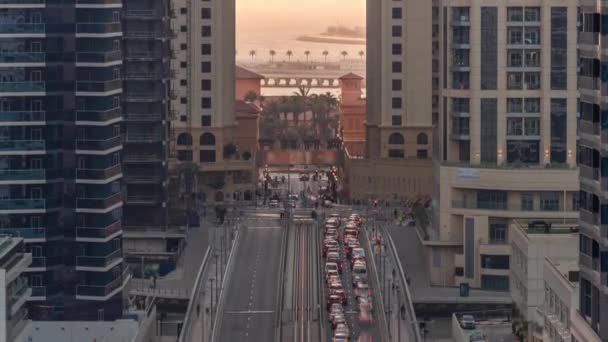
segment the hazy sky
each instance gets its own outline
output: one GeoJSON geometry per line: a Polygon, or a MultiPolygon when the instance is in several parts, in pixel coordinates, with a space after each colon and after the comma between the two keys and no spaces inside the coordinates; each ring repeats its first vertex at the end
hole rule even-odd
{"type": "Polygon", "coordinates": [[[349,26],[365,26],[365,0],[306,0],[302,1],[290,0],[236,0],[237,10],[237,27],[239,31],[245,30],[260,31],[277,30],[308,33],[321,33],[327,26],[338,24],[349,26]]]}

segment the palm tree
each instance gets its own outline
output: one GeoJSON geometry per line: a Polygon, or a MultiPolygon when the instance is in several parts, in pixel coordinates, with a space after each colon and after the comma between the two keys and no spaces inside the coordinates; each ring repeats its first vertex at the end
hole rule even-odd
{"type": "Polygon", "coordinates": [[[345,59],[348,54],[348,52],[346,51],[342,51],[341,54],[343,58],[344,61],[345,59]]]}
{"type": "Polygon", "coordinates": [[[325,49],[322,53],[325,59],[325,63],[327,63],[327,58],[329,54],[330,53],[326,50],[325,49]]]}
{"type": "Polygon", "coordinates": [[[256,55],[256,50],[250,50],[249,55],[251,56],[252,60],[253,61],[256,55]]]}
{"type": "Polygon", "coordinates": [[[293,52],[291,50],[287,50],[286,54],[288,58],[289,63],[291,60],[291,56],[292,58],[293,52]]]}
{"type": "Polygon", "coordinates": [[[310,51],[308,50],[307,49],[304,53],[306,57],[306,61],[308,64],[309,59],[310,51]]]}
{"type": "Polygon", "coordinates": [[[360,51],[358,52],[360,53],[358,53],[361,59],[363,59],[363,58],[365,54],[366,53],[362,50],[360,51]]]}
{"type": "Polygon", "coordinates": [[[271,62],[274,62],[274,56],[276,55],[276,51],[275,50],[271,50],[269,51],[271,62]]]}

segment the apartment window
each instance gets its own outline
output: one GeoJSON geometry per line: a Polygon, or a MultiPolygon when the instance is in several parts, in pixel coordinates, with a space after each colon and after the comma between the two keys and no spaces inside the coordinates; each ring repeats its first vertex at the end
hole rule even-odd
{"type": "Polygon", "coordinates": [[[470,43],[469,36],[469,27],[463,26],[457,26],[452,29],[452,33],[453,35],[452,39],[454,44],[463,44],[465,45],[470,43]]]}
{"type": "Polygon", "coordinates": [[[523,56],[522,50],[508,50],[507,55],[507,66],[510,67],[522,67],[523,65],[523,56]]]}
{"type": "Polygon", "coordinates": [[[463,113],[469,113],[469,98],[452,98],[452,112],[463,113]]]}
{"type": "Polygon", "coordinates": [[[187,116],[185,115],[180,115],[180,122],[187,122],[187,116]]]}
{"type": "Polygon", "coordinates": [[[481,277],[481,288],[485,290],[502,291],[509,291],[509,276],[487,275],[483,274],[481,277]]]}
{"type": "Polygon", "coordinates": [[[510,22],[522,22],[523,20],[523,8],[519,7],[508,7],[507,10],[507,21],[510,22]]]}
{"type": "Polygon", "coordinates": [[[495,244],[503,244],[508,242],[507,239],[507,225],[503,223],[494,223],[489,225],[489,239],[490,243],[495,244]]]}
{"type": "Polygon", "coordinates": [[[395,91],[401,91],[402,89],[402,80],[398,79],[393,79],[392,82],[392,90],[395,91]]]}
{"type": "Polygon", "coordinates": [[[401,126],[402,124],[402,117],[399,115],[393,115],[392,118],[392,125],[395,126],[401,126]]]}
{"type": "Polygon", "coordinates": [[[180,103],[183,104],[187,104],[188,102],[187,98],[185,97],[181,97],[180,99],[180,103]]]}
{"type": "Polygon", "coordinates": [[[567,139],[566,135],[567,131],[567,117],[566,113],[567,107],[567,99],[559,99],[553,98],[551,101],[551,114],[550,118],[551,122],[551,162],[558,163],[565,163],[567,160],[567,139]]]}
{"type": "Polygon", "coordinates": [[[401,37],[402,35],[402,26],[398,25],[393,25],[392,28],[392,36],[395,37],[401,37]]]}
{"type": "Polygon", "coordinates": [[[525,27],[525,30],[524,41],[526,45],[539,45],[540,43],[540,28],[538,27],[525,27]]]}
{"type": "Polygon", "coordinates": [[[211,55],[211,44],[202,44],[201,47],[201,54],[204,55],[211,55]]]}
{"type": "Polygon", "coordinates": [[[567,66],[567,30],[568,28],[567,7],[551,7],[551,74],[551,89],[565,90],[567,87],[567,74],[566,70],[567,66]]]}
{"type": "Polygon", "coordinates": [[[402,17],[402,8],[397,7],[393,7],[392,10],[392,18],[395,19],[401,19],[402,17]]]}
{"type": "Polygon", "coordinates": [[[187,62],[183,61],[181,62],[180,63],[180,68],[187,68],[187,62]]]}
{"type": "Polygon", "coordinates": [[[193,161],[193,152],[190,150],[178,150],[177,153],[177,157],[179,161],[182,161],[189,162],[193,161]]]}
{"type": "Polygon", "coordinates": [[[211,116],[209,115],[202,115],[201,118],[201,125],[204,127],[210,127],[211,125],[211,116]]]}
{"type": "Polygon", "coordinates": [[[523,44],[523,29],[520,27],[508,27],[507,30],[507,44],[515,45],[519,45],[523,44]]]}
{"type": "Polygon", "coordinates": [[[455,89],[460,89],[465,90],[470,88],[469,80],[470,80],[469,76],[469,72],[452,72],[452,88],[455,89]]]}
{"type": "Polygon", "coordinates": [[[540,67],[540,50],[525,50],[525,66],[528,67],[540,67]]]}
{"type": "Polygon", "coordinates": [[[420,159],[427,159],[428,157],[428,151],[425,149],[421,149],[417,150],[417,158],[420,159]]]}
{"type": "Polygon", "coordinates": [[[452,10],[452,21],[456,22],[465,23],[470,21],[470,15],[469,8],[467,7],[453,7],[452,10]]]}
{"type": "Polygon", "coordinates": [[[527,136],[539,136],[540,134],[540,119],[538,118],[524,118],[524,134],[527,136]]]}
{"type": "Polygon", "coordinates": [[[540,195],[540,209],[544,211],[558,211],[560,210],[559,199],[560,193],[558,192],[541,192],[540,195]]]}
{"type": "Polygon", "coordinates": [[[540,21],[540,8],[538,7],[526,7],[525,10],[525,21],[528,22],[536,22],[540,21]]]}
{"type": "Polygon", "coordinates": [[[401,73],[402,71],[402,63],[400,62],[392,62],[392,72],[395,73],[401,73]]]}
{"type": "Polygon", "coordinates": [[[206,91],[210,91],[211,89],[211,80],[207,79],[203,79],[202,81],[201,79],[201,90],[206,91]]]}
{"type": "Polygon", "coordinates": [[[498,190],[477,190],[477,209],[507,209],[507,192],[498,190]]]}
{"type": "Polygon", "coordinates": [[[205,7],[204,6],[201,10],[201,18],[204,19],[211,19],[211,8],[205,7]]]}
{"type": "Polygon", "coordinates": [[[481,112],[481,124],[480,139],[484,142],[481,146],[481,162],[490,163],[496,163],[497,159],[497,102],[495,98],[493,99],[485,98],[481,100],[480,106],[481,112]]]}
{"type": "Polygon", "coordinates": [[[539,140],[507,140],[507,162],[516,164],[520,163],[527,164],[538,164],[539,160],[539,140]]]}
{"type": "Polygon", "coordinates": [[[205,25],[201,27],[201,31],[202,37],[210,37],[211,35],[211,26],[205,25]]]}
{"type": "Polygon", "coordinates": [[[210,73],[211,71],[211,62],[201,62],[201,72],[204,73],[210,73]]]}
{"type": "Polygon", "coordinates": [[[496,89],[497,85],[497,34],[498,30],[497,23],[497,7],[482,7],[481,10],[481,90],[487,90],[496,89]]]}
{"type": "Polygon", "coordinates": [[[181,26],[180,27],[180,32],[187,32],[187,26],[183,25],[181,26]]]}
{"type": "Polygon", "coordinates": [[[456,117],[452,118],[452,134],[462,136],[468,136],[469,134],[469,118],[467,117],[456,117]]]}
{"type": "Polygon", "coordinates": [[[187,8],[183,7],[181,8],[180,9],[180,14],[187,14],[187,8]]]}
{"type": "Polygon", "coordinates": [[[540,98],[526,98],[524,101],[524,108],[526,113],[539,113],[540,111],[540,98]]]}
{"type": "Polygon", "coordinates": [[[523,111],[523,102],[521,98],[507,98],[507,113],[522,113],[523,111]]]}
{"type": "Polygon", "coordinates": [[[205,97],[201,98],[201,108],[206,109],[212,108],[211,107],[211,98],[209,97],[205,97]]]}
{"type": "Polygon", "coordinates": [[[201,162],[215,162],[216,160],[216,151],[214,150],[201,150],[199,155],[200,161],[201,162]]]}
{"type": "Polygon", "coordinates": [[[187,44],[180,44],[180,49],[183,50],[187,50],[187,44]]]}
{"type": "Polygon", "coordinates": [[[402,99],[399,97],[393,97],[392,100],[392,108],[395,109],[401,109],[402,107],[402,99]]]}
{"type": "Polygon", "coordinates": [[[524,211],[533,211],[534,209],[534,194],[532,193],[522,193],[521,196],[521,210],[524,211]]]}
{"type": "Polygon", "coordinates": [[[507,135],[512,136],[518,136],[523,134],[522,123],[522,119],[520,118],[507,118],[507,135]]]}
{"type": "Polygon", "coordinates": [[[487,255],[481,254],[481,267],[488,269],[509,269],[509,255],[487,255]]]}
{"type": "Polygon", "coordinates": [[[400,44],[392,44],[392,54],[395,55],[401,55],[402,53],[402,45],[400,44]]]}
{"type": "Polygon", "coordinates": [[[181,80],[180,81],[180,85],[183,86],[187,86],[187,80],[183,79],[181,80]]]}
{"type": "Polygon", "coordinates": [[[522,78],[522,73],[520,72],[510,72],[508,73],[507,74],[507,89],[512,90],[522,89],[523,85],[522,78]]]}
{"type": "Polygon", "coordinates": [[[453,52],[453,64],[454,66],[463,67],[468,67],[470,66],[469,61],[469,56],[470,54],[468,49],[454,49],[453,52]]]}

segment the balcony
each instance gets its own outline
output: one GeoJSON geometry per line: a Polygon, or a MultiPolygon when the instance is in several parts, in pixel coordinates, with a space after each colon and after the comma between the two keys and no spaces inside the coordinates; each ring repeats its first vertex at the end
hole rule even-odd
{"type": "Polygon", "coordinates": [[[76,241],[91,241],[92,239],[97,240],[103,240],[107,239],[111,237],[122,230],[122,222],[119,220],[105,227],[76,227],[76,241]]]}
{"type": "Polygon", "coordinates": [[[0,235],[7,235],[11,236],[24,238],[28,243],[28,240],[32,242],[37,241],[45,241],[50,238],[62,236],[62,231],[56,228],[36,227],[21,227],[19,228],[4,228],[0,229],[0,235]]]}
{"type": "Polygon", "coordinates": [[[76,3],[79,4],[88,5],[111,4],[122,4],[122,0],[76,0],[76,3]]]}
{"type": "Polygon", "coordinates": [[[126,9],[123,13],[123,17],[127,19],[146,20],[151,20],[158,19],[162,18],[161,14],[156,11],[157,10],[151,9],[126,9]]]}
{"type": "Polygon", "coordinates": [[[60,204],[60,200],[55,198],[53,199],[32,198],[28,199],[27,198],[23,199],[0,199],[0,210],[20,211],[27,210],[45,210],[58,207],[60,204]]]}
{"type": "Polygon", "coordinates": [[[97,300],[89,297],[99,297],[99,300],[107,300],[120,290],[129,280],[131,276],[128,268],[125,268],[121,275],[107,284],[105,285],[98,285],[78,284],[76,287],[76,297],[88,297],[85,299],[93,300],[97,300]]]}
{"type": "Polygon", "coordinates": [[[103,122],[116,119],[122,117],[122,111],[120,107],[110,109],[106,110],[97,110],[99,111],[91,110],[82,110],[76,111],[76,121],[85,122],[103,122]]]}
{"type": "Polygon", "coordinates": [[[61,284],[52,284],[54,285],[38,286],[31,286],[32,293],[31,294],[30,300],[43,300],[47,297],[48,297],[52,296],[61,292],[62,288],[61,284]]]}
{"type": "Polygon", "coordinates": [[[128,113],[124,116],[126,121],[142,122],[155,122],[162,121],[162,114],[160,113],[155,113],[152,112],[148,113],[128,113]]]}
{"type": "Polygon", "coordinates": [[[470,200],[466,201],[458,200],[452,200],[452,208],[463,209],[486,210],[503,211],[526,212],[548,212],[563,213],[562,208],[562,202],[555,206],[546,206],[542,207],[538,205],[526,208],[522,207],[520,203],[503,202],[493,201],[478,201],[470,200]]]}
{"type": "Polygon", "coordinates": [[[39,256],[37,257],[32,257],[32,261],[30,265],[29,264],[29,268],[44,268],[51,267],[63,264],[63,260],[62,256],[39,256]]]}
{"type": "Polygon", "coordinates": [[[160,92],[156,92],[152,91],[150,92],[127,92],[124,97],[125,101],[130,102],[157,102],[163,100],[164,97],[162,96],[160,92]]]}
{"type": "Polygon", "coordinates": [[[579,32],[578,39],[578,44],[581,45],[598,45],[599,41],[599,36],[600,36],[599,32],[579,32]]]}
{"type": "Polygon", "coordinates": [[[598,272],[600,271],[600,263],[599,258],[592,258],[591,256],[581,253],[579,255],[579,261],[580,265],[585,267],[590,270],[598,272]]]}
{"type": "Polygon", "coordinates": [[[158,51],[142,50],[144,51],[127,51],[126,55],[126,59],[135,60],[154,60],[162,58],[163,56],[162,52],[158,51]]]}
{"type": "Polygon", "coordinates": [[[0,82],[0,93],[17,93],[38,92],[46,92],[46,83],[42,81],[22,81],[20,82],[0,82]]]}
{"type": "Polygon", "coordinates": [[[26,308],[20,308],[15,314],[11,315],[11,318],[7,320],[6,325],[7,341],[14,341],[28,323],[29,321],[27,320],[28,312],[26,308]]]}
{"type": "Polygon", "coordinates": [[[122,80],[116,79],[117,80],[99,81],[80,81],[76,82],[76,92],[109,92],[117,90],[122,89],[122,80]]]}
{"type": "Polygon", "coordinates": [[[80,52],[76,54],[76,63],[108,63],[122,60],[122,51],[116,50],[117,51],[103,52],[102,51],[96,52],[80,52]]]}
{"type": "Polygon", "coordinates": [[[122,146],[122,140],[120,136],[115,137],[103,140],[92,140],[84,139],[76,141],[76,150],[99,151],[105,151],[114,148],[122,146]]]}
{"type": "Polygon", "coordinates": [[[102,210],[107,209],[117,204],[121,203],[122,199],[120,193],[118,193],[105,198],[76,198],[76,206],[77,210],[80,209],[93,209],[102,210]]]}
{"type": "Polygon", "coordinates": [[[160,142],[164,139],[162,139],[162,135],[160,132],[142,133],[131,133],[127,132],[127,133],[124,137],[124,142],[127,143],[151,143],[160,142]]]}
{"type": "Polygon", "coordinates": [[[117,165],[109,167],[105,169],[76,169],[76,180],[106,180],[121,174],[122,170],[121,165],[117,163],[117,165]]]}
{"type": "Polygon", "coordinates": [[[134,31],[128,30],[123,34],[125,38],[130,39],[167,39],[175,36],[173,32],[170,30],[140,31],[134,31]]]}
{"type": "Polygon", "coordinates": [[[76,34],[98,34],[117,33],[122,31],[122,26],[120,22],[100,22],[96,23],[76,23],[76,34]]]}
{"type": "Polygon", "coordinates": [[[122,249],[118,249],[111,252],[107,255],[103,256],[90,256],[92,255],[78,256],[76,258],[76,268],[82,267],[107,268],[111,266],[118,261],[122,260],[122,249]]]}
{"type": "Polygon", "coordinates": [[[130,205],[152,205],[161,203],[159,196],[155,195],[127,195],[126,199],[126,203],[130,205]]]}
{"type": "Polygon", "coordinates": [[[595,213],[581,208],[579,211],[579,213],[581,221],[585,222],[592,225],[599,226],[600,224],[600,217],[599,213],[595,213]]]}
{"type": "Polygon", "coordinates": [[[162,74],[163,73],[154,71],[148,72],[131,72],[127,71],[125,75],[125,79],[128,81],[140,81],[155,80],[159,80],[162,78],[162,74]]]}
{"type": "Polygon", "coordinates": [[[42,52],[0,52],[0,63],[12,64],[31,63],[46,63],[46,53],[42,52]]]}
{"type": "Polygon", "coordinates": [[[162,161],[162,157],[161,156],[157,154],[141,153],[128,153],[123,156],[123,162],[132,163],[143,163],[156,162],[160,162],[162,161]]]}
{"type": "Polygon", "coordinates": [[[589,180],[599,181],[599,168],[596,168],[588,166],[583,164],[579,164],[579,169],[580,177],[589,180]]]}
{"type": "Polygon", "coordinates": [[[0,111],[0,123],[5,122],[3,123],[10,122],[20,122],[24,123],[31,122],[39,122],[43,125],[46,119],[46,112],[42,111],[0,111]]]}
{"type": "Polygon", "coordinates": [[[598,122],[592,122],[583,120],[579,120],[579,125],[580,133],[583,133],[599,137],[601,124],[598,122]]]}
{"type": "Polygon", "coordinates": [[[62,170],[32,169],[0,169],[0,179],[2,182],[11,181],[45,181],[51,179],[55,179],[62,178],[62,170]]]}
{"type": "Polygon", "coordinates": [[[45,24],[41,23],[5,23],[0,25],[0,34],[45,34],[45,24]]]}
{"type": "Polygon", "coordinates": [[[578,87],[582,90],[588,90],[599,91],[600,89],[600,80],[599,78],[584,76],[579,76],[578,79],[578,87]]]}
{"type": "Polygon", "coordinates": [[[158,173],[138,173],[134,174],[126,172],[124,176],[125,183],[138,184],[157,184],[161,182],[163,178],[162,174],[158,173]]]}
{"type": "Polygon", "coordinates": [[[31,290],[28,285],[26,278],[20,277],[11,284],[11,288],[9,294],[8,303],[11,309],[11,314],[15,314],[23,305],[31,294],[31,290]]]}

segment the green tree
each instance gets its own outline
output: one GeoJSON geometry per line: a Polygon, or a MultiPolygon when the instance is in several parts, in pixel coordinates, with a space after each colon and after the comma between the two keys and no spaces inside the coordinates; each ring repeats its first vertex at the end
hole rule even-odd
{"type": "Polygon", "coordinates": [[[348,54],[348,52],[346,51],[342,51],[341,54],[343,58],[344,61],[345,59],[348,54]]]}
{"type": "Polygon", "coordinates": [[[327,63],[327,58],[329,54],[329,51],[325,50],[322,52],[323,57],[324,55],[325,63],[327,63]]]}
{"type": "Polygon", "coordinates": [[[360,51],[359,51],[358,55],[359,55],[362,60],[363,58],[365,54],[366,53],[362,50],[360,51]]]}
{"type": "Polygon", "coordinates": [[[274,61],[274,56],[276,55],[276,51],[274,50],[270,50],[269,52],[271,63],[275,62],[274,61]]]}
{"type": "Polygon", "coordinates": [[[309,60],[309,57],[311,52],[308,50],[307,49],[304,53],[304,54],[306,57],[306,61],[308,64],[309,60]]]}
{"type": "Polygon", "coordinates": [[[291,50],[287,50],[286,54],[288,58],[288,61],[291,62],[291,57],[293,56],[293,52],[291,50]]]}
{"type": "Polygon", "coordinates": [[[251,57],[253,62],[253,60],[254,60],[257,53],[256,50],[250,50],[249,54],[251,57]]]}
{"type": "Polygon", "coordinates": [[[258,99],[258,95],[255,91],[251,90],[247,92],[244,97],[244,101],[249,102],[253,102],[257,100],[258,99]]]}

